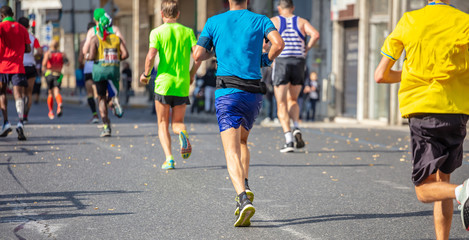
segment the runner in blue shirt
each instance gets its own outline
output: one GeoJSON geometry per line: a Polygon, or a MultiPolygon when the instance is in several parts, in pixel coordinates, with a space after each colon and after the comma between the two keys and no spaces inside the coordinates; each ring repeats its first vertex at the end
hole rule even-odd
{"type": "Polygon", "coordinates": [[[229,0],[231,11],[209,18],[198,41],[194,55],[196,62],[209,59],[216,55],[218,67],[217,72],[217,89],[215,93],[216,98],[215,102],[218,122],[229,174],[237,194],[237,205],[235,213],[238,217],[234,225],[235,227],[250,226],[250,218],[255,214],[255,209],[252,205],[254,196],[248,185],[248,177],[250,156],[247,144],[247,140],[251,129],[260,109],[262,101],[262,94],[265,90],[265,86],[261,81],[261,66],[270,66],[272,62],[282,51],[284,47],[284,42],[272,22],[266,16],[253,13],[247,10],[247,0],[229,0]],[[264,38],[272,43],[269,53],[262,53],[264,38]]]}

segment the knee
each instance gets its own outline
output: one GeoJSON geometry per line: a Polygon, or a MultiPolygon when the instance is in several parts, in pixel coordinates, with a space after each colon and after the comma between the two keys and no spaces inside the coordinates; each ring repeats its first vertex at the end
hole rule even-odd
{"type": "Polygon", "coordinates": [[[432,201],[426,197],[427,193],[426,195],[425,188],[421,185],[417,186],[415,188],[416,195],[418,200],[423,203],[431,203],[432,201]]]}

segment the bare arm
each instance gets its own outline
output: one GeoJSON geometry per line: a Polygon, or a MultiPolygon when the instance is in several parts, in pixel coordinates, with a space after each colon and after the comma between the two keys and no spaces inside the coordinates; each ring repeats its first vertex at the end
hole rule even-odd
{"type": "Polygon", "coordinates": [[[120,38],[120,42],[121,60],[124,60],[128,58],[129,56],[128,51],[126,47],[125,43],[122,38],[120,38]]]}
{"type": "Polygon", "coordinates": [[[117,26],[112,26],[112,28],[113,30],[117,37],[118,36],[121,40],[126,46],[126,44],[125,40],[120,30],[117,26]]]}
{"type": "Polygon", "coordinates": [[[215,55],[214,52],[210,52],[205,48],[198,45],[197,46],[196,44],[195,49],[193,52],[193,56],[194,60],[199,62],[204,61],[211,58],[215,55]]]}
{"type": "Polygon", "coordinates": [[[304,22],[304,28],[306,35],[310,36],[310,40],[308,42],[306,46],[306,52],[307,52],[316,44],[319,39],[320,35],[318,31],[306,20],[304,19],[302,19],[300,20],[304,22]]]}
{"type": "Polygon", "coordinates": [[[94,28],[92,28],[88,30],[87,35],[85,39],[85,42],[82,49],[83,54],[86,56],[87,52],[88,53],[90,46],[91,39],[94,35],[94,28]]]}
{"type": "Polygon", "coordinates": [[[65,53],[63,53],[63,61],[64,65],[69,66],[69,61],[65,53]]]}
{"type": "Polygon", "coordinates": [[[157,49],[153,48],[149,48],[149,50],[146,57],[145,64],[145,69],[143,73],[141,74],[140,78],[140,82],[147,85],[150,77],[146,77],[144,76],[149,76],[154,65],[154,61],[156,56],[158,52],[157,49]]]}
{"type": "Polygon", "coordinates": [[[278,31],[271,31],[267,36],[268,39],[271,43],[271,47],[268,54],[268,58],[273,61],[278,55],[280,55],[283,50],[285,46],[285,44],[283,40],[278,31]]]}
{"type": "Polygon", "coordinates": [[[47,51],[44,56],[42,63],[42,66],[43,72],[47,69],[46,66],[47,66],[47,62],[48,62],[50,57],[50,53],[51,52],[47,51]]]}
{"type": "MultiPolygon", "coordinates": [[[[83,51],[79,51],[78,62],[80,66],[80,68],[82,68],[85,61],[85,60],[84,56],[83,51]]],[[[85,41],[82,41],[80,45],[80,48],[78,49],[82,50],[84,45],[85,41]]]]}
{"type": "MultiPolygon", "coordinates": [[[[197,72],[197,71],[201,65],[202,61],[194,61],[194,63],[190,71],[190,84],[192,84],[194,82],[195,76],[197,72]]],[[[193,47],[192,48],[192,52],[195,52],[197,45],[193,47]]]]}
{"type": "Polygon", "coordinates": [[[88,54],[86,59],[89,61],[91,61],[95,60],[97,52],[97,42],[98,40],[96,36],[93,36],[90,40],[89,47],[90,48],[86,51],[90,53],[88,54]]]}
{"type": "Polygon", "coordinates": [[[380,62],[375,71],[374,77],[376,82],[379,83],[398,83],[401,81],[401,77],[402,71],[397,71],[391,70],[392,67],[395,63],[395,61],[383,56],[380,62]]]}

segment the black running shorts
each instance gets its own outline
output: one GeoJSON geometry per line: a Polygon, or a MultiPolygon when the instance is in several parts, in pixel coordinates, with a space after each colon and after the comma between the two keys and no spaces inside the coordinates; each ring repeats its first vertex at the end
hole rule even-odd
{"type": "Polygon", "coordinates": [[[163,104],[166,104],[172,106],[170,107],[174,107],[180,105],[190,105],[190,101],[189,97],[170,96],[161,95],[156,93],[154,93],[155,97],[155,101],[157,101],[163,104]]]}
{"type": "Polygon", "coordinates": [[[51,74],[47,76],[46,75],[46,79],[47,85],[49,90],[54,89],[52,88],[56,87],[60,89],[61,85],[60,76],[55,76],[51,74]]]}
{"type": "Polygon", "coordinates": [[[413,162],[412,180],[415,186],[420,184],[431,175],[435,173],[439,170],[448,175],[462,165],[463,149],[463,144],[466,134],[466,124],[469,118],[469,115],[459,114],[420,114],[409,117],[409,123],[411,138],[411,142],[413,162]]]}
{"type": "Polygon", "coordinates": [[[38,74],[37,75],[37,70],[35,66],[24,66],[25,70],[26,79],[35,78],[38,74]]]}
{"type": "Polygon", "coordinates": [[[303,85],[305,76],[305,64],[306,60],[304,58],[288,57],[283,58],[276,58],[273,67],[273,74],[272,78],[274,86],[285,85],[289,83],[292,85],[303,85]]]}

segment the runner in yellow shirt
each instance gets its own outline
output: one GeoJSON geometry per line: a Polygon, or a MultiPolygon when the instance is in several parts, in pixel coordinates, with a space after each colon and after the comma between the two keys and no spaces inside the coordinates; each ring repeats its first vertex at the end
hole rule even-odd
{"type": "Polygon", "coordinates": [[[466,133],[466,125],[469,118],[469,102],[467,97],[469,92],[469,15],[457,9],[447,1],[428,1],[428,5],[419,10],[405,13],[394,30],[386,39],[381,52],[383,57],[375,72],[375,80],[379,83],[400,83],[399,97],[401,116],[408,118],[411,135],[413,166],[412,180],[415,186],[417,198],[424,203],[434,203],[434,218],[435,230],[437,239],[448,239],[451,226],[453,211],[453,198],[458,201],[464,228],[469,231],[469,178],[461,185],[450,184],[450,176],[452,172],[462,165],[463,144],[466,133]],[[402,71],[395,71],[390,69],[400,57],[404,49],[406,54],[402,71]]]}

